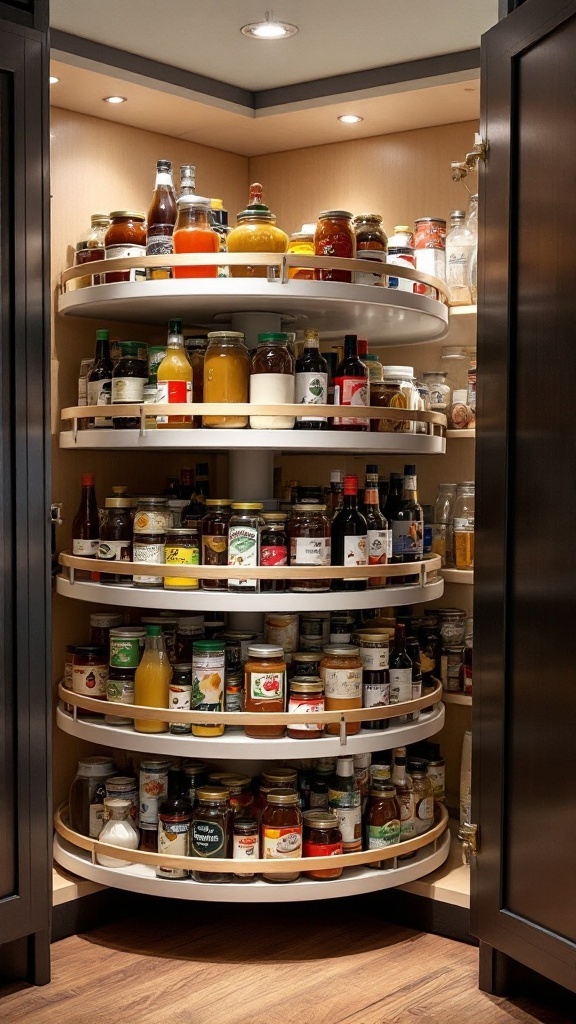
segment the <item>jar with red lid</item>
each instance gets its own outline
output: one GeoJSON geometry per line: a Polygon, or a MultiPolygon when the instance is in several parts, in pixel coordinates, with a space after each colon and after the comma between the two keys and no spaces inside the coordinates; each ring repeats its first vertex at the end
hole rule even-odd
{"type": "MultiPolygon", "coordinates": [[[[146,237],[145,214],[129,211],[115,211],[110,214],[111,223],[106,232],[105,239],[105,259],[146,256],[146,237]]],[[[106,284],[124,281],[132,281],[145,278],[145,270],[132,270],[109,272],[104,275],[106,284]]]]}
{"type": "MultiPolygon", "coordinates": [[[[340,830],[338,818],[332,812],[318,808],[303,812],[303,857],[336,856],[343,853],[342,835],[340,830]]],[[[343,870],[340,866],[335,868],[317,869],[304,872],[307,877],[321,880],[340,878],[343,870]]]]}
{"type": "MultiPolygon", "coordinates": [[[[324,691],[322,682],[319,677],[295,677],[290,681],[288,711],[296,713],[308,712],[312,713],[325,711],[324,691]]],[[[317,722],[311,723],[296,723],[287,726],[287,735],[292,738],[315,739],[321,737],[324,731],[324,724],[317,722]]]]}
{"type": "MultiPolygon", "coordinates": [[[[262,813],[260,826],[261,856],[266,860],[302,858],[302,814],[299,807],[299,795],[294,789],[279,788],[269,791],[267,803],[262,813]]],[[[262,879],[271,882],[290,882],[298,879],[300,871],[287,871],[276,874],[262,873],[262,879]]]]}
{"type": "MultiPolygon", "coordinates": [[[[287,525],[289,545],[289,564],[296,566],[329,566],[331,561],[331,533],[330,522],[326,514],[326,505],[318,505],[298,504],[293,506],[292,514],[287,525]]],[[[325,592],[330,590],[331,583],[330,579],[290,580],[289,590],[293,592],[325,592]]]]}
{"type": "MultiPolygon", "coordinates": [[[[333,210],[320,213],[314,237],[315,256],[320,256],[344,258],[352,259],[356,257],[356,238],[353,227],[353,216],[351,212],[340,210],[333,210]]],[[[324,270],[315,269],[315,279],[323,281],[352,282],[352,272],[335,269],[324,270]]]]}

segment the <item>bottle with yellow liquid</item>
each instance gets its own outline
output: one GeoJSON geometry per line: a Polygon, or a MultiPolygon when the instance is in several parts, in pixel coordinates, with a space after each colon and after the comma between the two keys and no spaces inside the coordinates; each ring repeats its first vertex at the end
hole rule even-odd
{"type": "MultiPolygon", "coordinates": [[[[157,402],[164,404],[183,403],[192,403],[192,367],[185,350],[181,320],[169,320],[168,331],[167,349],[166,354],[157,369],[157,402]]],[[[163,415],[157,417],[157,427],[178,429],[192,427],[192,416],[169,416],[163,415]]]]}
{"type": "MultiPolygon", "coordinates": [[[[135,673],[134,686],[134,703],[146,707],[168,708],[169,693],[168,687],[172,672],[160,626],[148,625],[146,629],[146,637],[145,648],[141,661],[135,673]]],[[[168,731],[168,722],[134,719],[134,725],[135,731],[146,733],[159,733],[168,731]]]]}

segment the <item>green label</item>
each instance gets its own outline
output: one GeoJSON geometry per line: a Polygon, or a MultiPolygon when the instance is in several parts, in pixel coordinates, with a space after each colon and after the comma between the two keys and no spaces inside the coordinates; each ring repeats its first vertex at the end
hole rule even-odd
{"type": "Polygon", "coordinates": [[[329,789],[328,796],[329,807],[342,807],[355,808],[361,806],[361,795],[358,789],[347,791],[338,791],[329,789]]]}
{"type": "Polygon", "coordinates": [[[199,820],[192,821],[191,842],[191,850],[192,854],[200,857],[215,857],[222,853],[224,849],[226,836],[224,828],[218,822],[199,820]]]}
{"type": "Polygon", "coordinates": [[[400,821],[397,819],[393,819],[380,826],[372,825],[368,826],[367,832],[368,840],[368,849],[377,849],[393,845],[400,842],[400,821]]]}

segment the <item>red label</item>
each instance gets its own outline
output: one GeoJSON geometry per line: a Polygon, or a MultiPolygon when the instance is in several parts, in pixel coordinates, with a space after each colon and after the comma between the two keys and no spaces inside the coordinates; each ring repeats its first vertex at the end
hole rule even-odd
{"type": "Polygon", "coordinates": [[[190,401],[190,397],[187,391],[187,381],[168,381],[168,391],[167,400],[169,404],[186,403],[190,401]]]}
{"type": "MultiPolygon", "coordinates": [[[[334,406],[357,406],[364,407],[369,404],[369,385],[368,378],[358,377],[334,377],[334,384],[335,389],[334,398],[334,406]]],[[[357,426],[367,426],[368,420],[357,417],[334,417],[334,425],[357,426]]]]}
{"type": "Polygon", "coordinates": [[[323,844],[308,842],[304,842],[303,847],[303,856],[306,857],[335,856],[343,853],[343,845],[341,841],[330,844],[323,844]]]}
{"type": "Polygon", "coordinates": [[[276,565],[280,566],[287,565],[287,548],[284,546],[272,546],[261,547],[260,556],[260,562],[261,566],[272,566],[276,565]]]}

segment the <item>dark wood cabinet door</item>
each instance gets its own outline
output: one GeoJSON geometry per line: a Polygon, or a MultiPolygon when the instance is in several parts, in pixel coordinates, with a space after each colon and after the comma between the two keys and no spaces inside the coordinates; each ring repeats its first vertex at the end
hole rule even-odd
{"type": "Polygon", "coordinates": [[[481,212],[479,286],[477,474],[477,568],[475,572],[475,704],[473,728],[475,794],[472,817],[481,825],[479,851],[473,870],[473,931],[484,943],[576,992],[576,874],[571,863],[576,844],[576,805],[574,775],[576,676],[572,645],[576,621],[576,433],[573,423],[576,389],[576,201],[576,0],[527,0],[483,37],[481,133],[490,146],[480,185],[481,212]]]}

